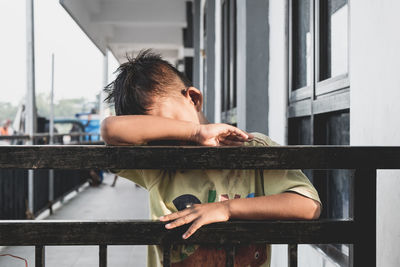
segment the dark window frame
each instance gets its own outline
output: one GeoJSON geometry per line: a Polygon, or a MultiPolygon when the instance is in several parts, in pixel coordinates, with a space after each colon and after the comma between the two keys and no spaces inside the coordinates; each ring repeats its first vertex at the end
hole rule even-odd
{"type": "Polygon", "coordinates": [[[237,67],[237,13],[236,0],[222,0],[221,3],[221,51],[221,117],[221,121],[228,124],[237,125],[237,83],[236,79],[237,67]]]}
{"type": "MultiPolygon", "coordinates": [[[[288,136],[290,143],[290,138],[295,139],[300,143],[315,144],[321,141],[315,139],[318,134],[319,129],[315,129],[318,122],[317,116],[346,112],[350,113],[350,99],[349,66],[347,66],[348,73],[339,75],[320,81],[320,70],[326,67],[327,62],[321,62],[320,58],[322,53],[320,48],[327,44],[324,41],[323,30],[320,26],[325,17],[323,10],[327,6],[321,6],[321,2],[326,0],[310,0],[310,21],[311,47],[310,61],[311,77],[310,83],[300,88],[293,88],[294,80],[294,56],[300,51],[294,51],[295,45],[295,38],[294,34],[296,30],[294,23],[295,20],[294,15],[293,4],[295,0],[288,0],[287,5],[288,48],[287,55],[288,81],[287,85],[288,95],[288,105],[287,115],[289,130],[288,136]],[[295,127],[304,127],[304,125],[297,125],[301,120],[310,126],[305,131],[295,127]],[[296,132],[290,131],[291,126],[296,132]]],[[[351,265],[352,245],[314,245],[312,246],[321,251],[327,256],[342,266],[351,265]]],[[[329,199],[328,180],[320,177],[327,174],[305,170],[319,191],[322,201],[325,202],[329,199]]],[[[350,191],[349,216],[353,216],[352,208],[353,204],[352,202],[354,187],[350,185],[350,191]]],[[[349,12],[347,20],[348,33],[349,35],[350,0],[347,3],[349,12]]]]}
{"type": "MultiPolygon", "coordinates": [[[[322,41],[319,34],[320,30],[319,24],[321,14],[320,14],[314,10],[320,10],[320,0],[310,0],[310,12],[311,16],[310,27],[310,31],[312,38],[311,67],[313,73],[312,74],[311,85],[293,89],[293,26],[292,13],[293,0],[288,0],[289,13],[288,18],[288,30],[289,34],[288,39],[288,63],[289,79],[288,81],[289,109],[296,110],[300,109],[305,104],[300,101],[311,100],[310,105],[314,107],[314,102],[322,98],[330,98],[333,100],[338,97],[337,94],[347,94],[350,87],[348,73],[329,78],[325,80],[319,81],[319,70],[323,67],[320,63],[319,56],[320,47],[322,41]]],[[[348,101],[340,105],[332,105],[328,110],[332,112],[350,108],[350,103],[348,101]]],[[[311,116],[313,112],[310,108],[304,115],[311,116]]],[[[289,117],[297,117],[296,113],[289,112],[289,117]]]]}
{"type": "MultiPolygon", "coordinates": [[[[203,9],[203,14],[202,18],[203,24],[203,41],[203,48],[201,51],[201,55],[200,59],[202,62],[202,81],[203,101],[203,107],[207,106],[206,105],[208,92],[207,83],[207,77],[208,73],[207,64],[207,16],[207,7],[208,3],[207,0],[204,4],[203,9]]],[[[207,115],[207,110],[205,110],[205,115],[207,115]]]]}

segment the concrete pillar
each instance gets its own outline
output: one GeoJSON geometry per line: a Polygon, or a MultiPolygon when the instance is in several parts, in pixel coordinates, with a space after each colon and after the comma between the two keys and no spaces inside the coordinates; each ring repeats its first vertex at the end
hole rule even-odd
{"type": "MultiPolygon", "coordinates": [[[[34,4],[33,0],[26,0],[26,31],[27,53],[26,61],[27,71],[27,89],[26,98],[25,115],[26,113],[25,122],[25,133],[31,136],[36,132],[36,128],[37,118],[36,113],[35,90],[35,60],[34,51],[35,53],[34,44],[34,4]]],[[[34,186],[33,179],[33,170],[28,170],[28,207],[29,211],[33,212],[34,208],[34,195],[33,190],[34,186]]],[[[27,143],[33,144],[32,140],[27,143]]]]}
{"type": "Polygon", "coordinates": [[[246,94],[247,68],[246,64],[247,50],[247,33],[246,27],[247,23],[246,18],[246,1],[237,1],[237,19],[236,19],[238,27],[237,28],[237,71],[236,75],[237,87],[237,126],[241,129],[247,130],[246,123],[246,108],[247,104],[246,100],[247,98],[246,94]]]}
{"type": "Polygon", "coordinates": [[[194,48],[193,69],[193,84],[195,87],[200,89],[200,59],[201,61],[200,52],[200,20],[201,4],[201,0],[194,0],[193,3],[194,12],[193,13],[193,44],[194,48]]]}
{"type": "Polygon", "coordinates": [[[213,86],[214,90],[214,123],[221,123],[221,86],[222,88],[221,81],[222,81],[221,68],[222,59],[221,57],[222,49],[221,51],[222,33],[221,3],[220,0],[215,0],[214,2],[215,8],[214,13],[215,17],[214,22],[214,33],[215,35],[213,47],[214,55],[214,84],[209,86],[213,86]]]}
{"type": "Polygon", "coordinates": [[[208,88],[206,96],[205,106],[206,116],[210,122],[215,122],[215,95],[216,91],[214,87],[215,83],[215,66],[216,68],[215,59],[216,55],[215,50],[215,35],[216,37],[215,26],[216,22],[215,21],[215,0],[207,0],[206,18],[207,28],[206,30],[207,38],[205,46],[207,76],[206,87],[208,88]]]}
{"type": "Polygon", "coordinates": [[[103,86],[100,91],[99,94],[100,94],[99,101],[99,109],[100,121],[102,121],[105,117],[105,111],[104,98],[105,100],[104,90],[103,90],[106,85],[107,87],[108,81],[108,49],[106,49],[105,53],[103,56],[103,86]]]}
{"type": "MultiPolygon", "coordinates": [[[[400,95],[400,77],[399,73],[400,65],[400,35],[392,31],[400,22],[398,11],[400,7],[400,1],[388,0],[351,0],[350,5],[350,24],[351,28],[350,35],[349,57],[350,67],[349,75],[350,81],[350,145],[387,146],[398,146],[400,142],[400,107],[399,103],[400,95]]],[[[400,240],[400,210],[397,205],[400,201],[399,186],[400,188],[400,170],[382,170],[377,172],[377,217],[370,220],[377,219],[377,259],[376,266],[380,267],[393,266],[400,266],[400,256],[399,252],[400,240]]],[[[371,262],[371,267],[376,265],[371,262]]]]}
{"type": "Polygon", "coordinates": [[[268,87],[269,83],[268,79],[269,65],[269,34],[268,11],[268,0],[254,0],[252,1],[246,1],[246,36],[247,40],[246,45],[246,66],[247,70],[246,75],[246,129],[251,132],[254,131],[260,132],[268,134],[268,87]]]}
{"type": "Polygon", "coordinates": [[[268,91],[269,37],[268,8],[268,0],[262,0],[242,1],[238,0],[237,3],[237,90],[237,111],[238,127],[251,132],[256,131],[268,134],[268,91]]]}
{"type": "MultiPolygon", "coordinates": [[[[53,53],[52,56],[52,65],[51,70],[52,68],[51,79],[51,87],[50,102],[51,100],[50,107],[50,111],[49,130],[49,136],[50,134],[49,143],[50,145],[54,144],[54,68],[55,58],[53,53]]],[[[49,171],[49,194],[48,199],[51,204],[54,199],[54,170],[52,169],[50,170],[49,171]]],[[[52,209],[49,210],[52,211],[52,209]]]]}

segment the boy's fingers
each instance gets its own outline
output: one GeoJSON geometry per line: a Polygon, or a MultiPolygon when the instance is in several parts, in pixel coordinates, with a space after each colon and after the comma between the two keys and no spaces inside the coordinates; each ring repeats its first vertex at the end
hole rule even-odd
{"type": "Polygon", "coordinates": [[[220,142],[224,145],[233,146],[239,146],[243,145],[243,144],[246,140],[245,141],[242,137],[235,135],[228,135],[230,136],[220,138],[220,142]]]}
{"type": "Polygon", "coordinates": [[[240,136],[241,137],[245,139],[245,140],[249,139],[249,134],[239,129],[240,128],[232,127],[234,128],[234,132],[240,136]]]}
{"type": "Polygon", "coordinates": [[[172,222],[165,225],[165,228],[170,229],[181,226],[185,224],[187,224],[191,222],[196,219],[196,215],[194,214],[189,214],[189,215],[182,217],[179,218],[172,222]]]}
{"type": "Polygon", "coordinates": [[[166,215],[160,217],[159,220],[162,221],[169,221],[174,220],[178,218],[186,215],[190,213],[190,209],[185,209],[183,210],[166,215]]]}
{"type": "Polygon", "coordinates": [[[255,137],[251,134],[241,130],[242,129],[237,128],[232,126],[232,128],[229,135],[227,136],[235,138],[242,141],[248,141],[254,138],[255,137]]]}
{"type": "Polygon", "coordinates": [[[189,228],[183,235],[182,238],[185,239],[189,238],[192,235],[204,224],[198,219],[199,220],[194,221],[192,225],[189,228]]]}

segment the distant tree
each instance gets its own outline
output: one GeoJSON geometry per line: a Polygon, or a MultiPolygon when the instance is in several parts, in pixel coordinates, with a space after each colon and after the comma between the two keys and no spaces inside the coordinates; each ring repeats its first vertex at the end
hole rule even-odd
{"type": "MultiPolygon", "coordinates": [[[[86,106],[90,103],[87,99],[83,98],[73,98],[71,99],[62,99],[54,103],[54,109],[55,117],[61,118],[73,118],[76,113],[81,113],[86,106]]],[[[41,92],[36,95],[36,104],[38,112],[38,115],[44,117],[48,119],[50,116],[50,98],[48,94],[41,92]]],[[[18,109],[18,106],[11,103],[10,102],[0,101],[0,124],[7,119],[14,120],[18,109]]]]}
{"type": "MultiPolygon", "coordinates": [[[[87,99],[83,98],[74,98],[72,99],[62,99],[54,103],[54,114],[57,119],[61,117],[66,118],[73,118],[76,113],[82,112],[83,108],[88,101],[87,99]]],[[[40,116],[48,118],[50,117],[50,98],[49,94],[43,93],[39,93],[36,97],[36,102],[38,113],[40,116]]]]}
{"type": "Polygon", "coordinates": [[[84,98],[76,98],[72,99],[63,99],[58,102],[55,106],[55,116],[58,117],[74,117],[75,114],[81,112],[83,108],[88,101],[84,98]]]}
{"type": "Polygon", "coordinates": [[[0,124],[7,119],[14,120],[18,107],[12,104],[12,103],[0,101],[0,124]]]}

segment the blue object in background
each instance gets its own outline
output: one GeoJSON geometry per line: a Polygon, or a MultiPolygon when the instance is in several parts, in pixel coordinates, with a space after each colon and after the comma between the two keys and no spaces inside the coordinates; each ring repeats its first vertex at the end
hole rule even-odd
{"type": "Polygon", "coordinates": [[[84,132],[87,133],[92,133],[97,135],[91,136],[85,136],[84,140],[87,141],[91,140],[92,141],[99,141],[100,139],[100,118],[98,114],[84,113],[79,113],[75,114],[75,116],[84,126],[84,132]],[[90,116],[90,121],[89,118],[89,114],[90,116]]]}

